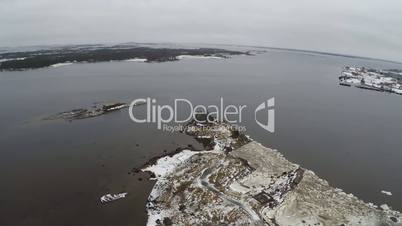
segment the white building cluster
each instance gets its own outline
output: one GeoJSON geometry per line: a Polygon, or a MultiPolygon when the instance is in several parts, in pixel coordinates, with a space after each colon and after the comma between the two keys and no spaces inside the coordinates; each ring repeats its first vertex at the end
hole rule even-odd
{"type": "Polygon", "coordinates": [[[390,70],[381,70],[369,69],[362,67],[346,67],[341,76],[339,77],[340,85],[349,86],[354,86],[360,88],[373,90],[385,92],[389,92],[396,93],[402,95],[402,81],[398,77],[402,77],[402,71],[390,70]]]}

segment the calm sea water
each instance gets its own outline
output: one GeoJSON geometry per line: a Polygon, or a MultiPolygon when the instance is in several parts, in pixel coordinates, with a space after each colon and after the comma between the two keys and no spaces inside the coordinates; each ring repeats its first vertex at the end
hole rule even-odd
{"type": "MultiPolygon", "coordinates": [[[[190,59],[177,62],[159,63],[114,62],[108,63],[82,64],[18,72],[0,72],[0,225],[142,225],[146,222],[145,202],[153,183],[146,180],[146,175],[133,175],[128,173],[134,167],[139,167],[150,158],[189,144],[201,147],[193,139],[179,133],[169,133],[157,130],[155,125],[132,123],[126,110],[95,118],[71,122],[59,121],[41,121],[43,117],[66,110],[88,106],[95,102],[106,101],[128,101],[143,97],[155,97],[159,103],[171,104],[175,98],[186,98],[197,104],[218,104],[221,96],[226,104],[248,105],[248,109],[253,109],[262,102],[272,97],[276,99],[276,131],[273,135],[259,127],[254,121],[254,111],[246,111],[243,120],[249,135],[266,146],[278,149],[288,159],[314,171],[332,185],[354,194],[366,201],[371,201],[377,204],[387,203],[396,209],[402,210],[402,96],[339,86],[338,77],[344,66],[350,65],[380,68],[402,68],[402,65],[370,60],[272,50],[256,56],[237,56],[227,60],[210,60],[190,59]],[[104,205],[99,203],[99,197],[107,193],[117,193],[127,191],[130,195],[125,199],[104,205]],[[392,191],[393,196],[384,196],[380,190],[392,191]]],[[[138,107],[138,111],[145,111],[145,107],[138,107]]]]}

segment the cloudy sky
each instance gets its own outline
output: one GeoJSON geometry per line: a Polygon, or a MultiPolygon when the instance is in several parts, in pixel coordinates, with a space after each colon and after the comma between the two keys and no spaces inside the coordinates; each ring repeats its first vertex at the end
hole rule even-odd
{"type": "Polygon", "coordinates": [[[260,45],[278,47],[304,49],[333,52],[402,61],[402,0],[246,0],[104,0],[0,0],[0,46],[13,46],[47,44],[102,43],[135,41],[136,42],[191,42],[260,45]]]}

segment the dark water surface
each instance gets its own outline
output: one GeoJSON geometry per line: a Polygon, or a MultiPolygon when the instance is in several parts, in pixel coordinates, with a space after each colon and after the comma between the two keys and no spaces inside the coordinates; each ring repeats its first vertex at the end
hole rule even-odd
{"type": "MultiPolygon", "coordinates": [[[[248,105],[243,121],[249,135],[266,146],[278,149],[290,160],[314,171],[332,185],[354,194],[366,201],[371,201],[377,204],[387,203],[396,209],[402,210],[402,96],[339,86],[338,77],[344,66],[351,65],[401,69],[402,65],[351,58],[309,54],[286,51],[270,51],[256,56],[237,56],[228,60],[212,60],[188,59],[177,62],[157,63],[114,62],[110,63],[82,64],[18,72],[0,72],[0,225],[143,225],[146,220],[145,202],[153,183],[145,180],[146,175],[133,175],[128,173],[134,167],[139,167],[150,158],[189,144],[201,146],[191,138],[179,133],[169,133],[157,130],[154,124],[136,124],[130,121],[127,110],[89,119],[70,122],[60,121],[40,121],[43,117],[66,110],[87,106],[100,101],[129,101],[142,97],[155,97],[159,103],[172,103],[175,98],[186,98],[197,104],[217,104],[222,96],[225,104],[248,105]],[[254,121],[254,108],[269,97],[276,97],[276,131],[273,135],[259,127],[254,121]],[[129,193],[128,198],[104,205],[100,204],[99,197],[107,193],[125,192],[129,193]],[[380,190],[392,191],[393,196],[384,196],[380,190]]],[[[138,111],[145,112],[145,106],[139,106],[138,111]]]]}

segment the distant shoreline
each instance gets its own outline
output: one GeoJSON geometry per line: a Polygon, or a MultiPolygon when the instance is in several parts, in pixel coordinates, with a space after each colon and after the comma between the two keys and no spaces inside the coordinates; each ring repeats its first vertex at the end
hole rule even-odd
{"type": "MultiPolygon", "coordinates": [[[[282,51],[297,52],[302,53],[332,56],[351,58],[368,60],[379,61],[398,64],[402,64],[402,61],[371,57],[349,54],[340,53],[323,51],[315,50],[302,49],[281,47],[277,47],[258,45],[236,44],[209,43],[174,43],[164,42],[156,43],[128,42],[123,43],[115,43],[93,44],[65,44],[43,45],[30,45],[18,47],[15,46],[11,47],[5,47],[7,46],[0,47],[0,57],[4,53],[13,52],[17,52],[16,49],[21,48],[25,49],[24,52],[32,51],[36,51],[46,49],[55,49],[75,47],[106,47],[122,45],[125,46],[131,46],[135,45],[140,46],[147,46],[168,45],[177,46],[176,49],[179,45],[181,49],[184,46],[213,46],[232,47],[255,48],[262,49],[282,51]]],[[[174,49],[173,47],[170,49],[174,49]]]]}
{"type": "Polygon", "coordinates": [[[57,67],[77,63],[81,63],[85,62],[90,63],[97,62],[120,61],[138,61],[150,63],[151,62],[160,62],[177,61],[187,57],[200,58],[217,58],[221,59],[228,58],[233,55],[237,55],[250,54],[246,52],[212,48],[195,48],[191,49],[179,48],[155,48],[140,46],[135,46],[118,45],[109,47],[101,46],[76,46],[52,49],[21,52],[14,52],[0,53],[0,71],[16,71],[49,67],[57,67]]]}

